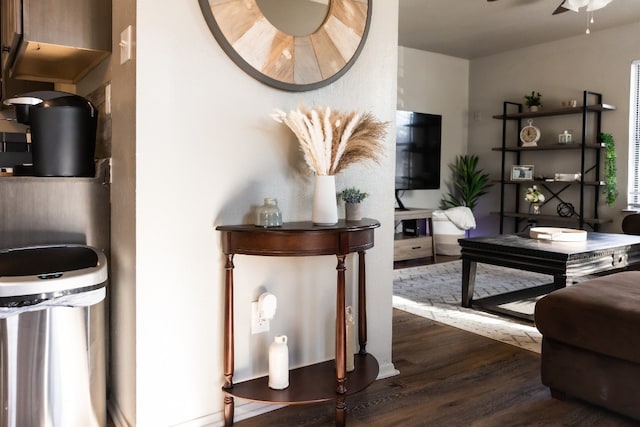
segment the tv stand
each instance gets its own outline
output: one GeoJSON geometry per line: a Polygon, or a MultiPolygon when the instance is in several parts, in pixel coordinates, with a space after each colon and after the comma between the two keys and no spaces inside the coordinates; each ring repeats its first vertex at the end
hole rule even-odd
{"type": "Polygon", "coordinates": [[[432,213],[435,209],[409,208],[404,208],[404,206],[395,211],[396,226],[405,221],[411,221],[426,220],[427,229],[425,230],[426,234],[422,234],[416,229],[417,233],[412,235],[404,234],[403,230],[394,234],[394,261],[402,261],[415,259],[432,257],[435,264],[436,258],[435,241],[433,237],[433,232],[432,213]]]}

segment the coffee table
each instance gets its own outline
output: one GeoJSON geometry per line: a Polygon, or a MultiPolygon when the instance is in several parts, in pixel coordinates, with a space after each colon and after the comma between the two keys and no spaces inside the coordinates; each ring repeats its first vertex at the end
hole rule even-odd
{"type": "Polygon", "coordinates": [[[610,233],[588,232],[586,241],[578,242],[562,242],[534,239],[525,234],[506,234],[488,237],[479,237],[459,239],[463,267],[462,274],[462,307],[470,307],[475,306],[491,311],[499,312],[533,320],[532,315],[519,313],[499,307],[505,303],[543,295],[571,284],[575,278],[591,274],[624,268],[632,264],[640,262],[640,236],[610,233]],[[473,300],[477,263],[484,263],[545,274],[553,276],[553,283],[473,300]]]}

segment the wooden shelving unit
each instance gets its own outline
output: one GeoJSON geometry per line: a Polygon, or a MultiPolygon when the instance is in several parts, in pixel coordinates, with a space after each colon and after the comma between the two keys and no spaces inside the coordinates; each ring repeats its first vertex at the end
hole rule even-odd
{"type": "Polygon", "coordinates": [[[601,94],[584,90],[582,106],[553,109],[543,109],[535,112],[523,111],[523,104],[505,101],[503,105],[503,114],[492,117],[502,121],[502,145],[491,150],[501,152],[501,176],[497,181],[500,185],[500,210],[494,213],[500,216],[500,234],[504,232],[506,219],[513,219],[515,233],[521,231],[523,223],[542,225],[559,223],[565,226],[583,229],[589,227],[596,232],[600,225],[610,221],[599,217],[598,207],[600,194],[604,183],[601,178],[601,151],[605,146],[597,139],[601,131],[601,116],[603,112],[615,110],[614,106],[603,103],[601,94]],[[523,147],[516,143],[524,119],[552,117],[566,115],[580,115],[582,120],[581,129],[582,141],[575,141],[569,144],[549,143],[548,140],[535,147],[523,147]],[[581,179],[577,181],[563,181],[546,178],[521,181],[510,180],[511,165],[528,164],[525,157],[532,152],[558,152],[567,153],[567,164],[573,165],[579,171],[581,179]],[[548,196],[543,205],[552,201],[571,204],[574,208],[574,215],[566,216],[543,214],[535,215],[524,211],[527,207],[524,198],[525,189],[535,184],[548,196]],[[570,188],[578,188],[578,196],[566,201],[563,193],[570,188]],[[506,187],[514,187],[515,197],[506,197],[506,187]],[[508,128],[508,122],[516,123],[515,131],[508,128]],[[584,202],[588,194],[590,203],[584,202]]]}

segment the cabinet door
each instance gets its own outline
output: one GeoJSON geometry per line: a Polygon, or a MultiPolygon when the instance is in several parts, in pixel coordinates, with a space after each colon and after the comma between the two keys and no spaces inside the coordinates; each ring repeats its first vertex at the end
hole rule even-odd
{"type": "Polygon", "coordinates": [[[53,90],[53,83],[47,82],[37,82],[25,80],[17,80],[10,77],[10,70],[16,56],[19,44],[23,34],[22,4],[22,0],[0,0],[0,42],[2,46],[0,68],[1,83],[0,92],[0,101],[22,93],[39,90],[53,90]]]}
{"type": "Polygon", "coordinates": [[[22,34],[22,4],[21,0],[0,0],[1,29],[2,57],[2,68],[3,72],[9,68],[12,59],[15,55],[19,40],[22,34]]]}
{"type": "Polygon", "coordinates": [[[0,42],[2,46],[0,68],[2,81],[0,98],[4,100],[8,89],[9,71],[11,63],[15,55],[22,31],[21,4],[21,0],[0,0],[0,42]]]}

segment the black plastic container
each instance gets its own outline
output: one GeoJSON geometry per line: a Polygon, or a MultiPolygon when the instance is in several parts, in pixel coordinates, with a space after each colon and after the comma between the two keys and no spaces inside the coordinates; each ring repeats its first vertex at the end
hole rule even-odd
{"type": "Polygon", "coordinates": [[[20,123],[28,125],[30,124],[30,108],[34,105],[38,104],[45,100],[72,95],[71,93],[58,91],[34,91],[17,95],[4,101],[4,105],[9,105],[14,107],[16,116],[16,120],[20,123]]]}
{"type": "Polygon", "coordinates": [[[85,177],[93,177],[95,173],[95,147],[97,123],[97,109],[86,99],[76,95],[68,95],[46,100],[29,108],[29,120],[31,129],[34,176],[85,177]]]}

